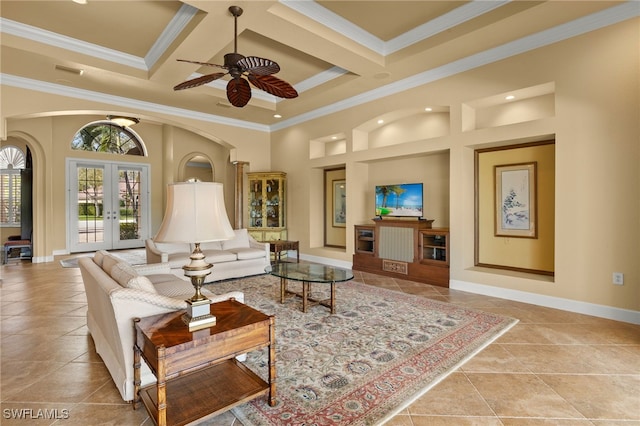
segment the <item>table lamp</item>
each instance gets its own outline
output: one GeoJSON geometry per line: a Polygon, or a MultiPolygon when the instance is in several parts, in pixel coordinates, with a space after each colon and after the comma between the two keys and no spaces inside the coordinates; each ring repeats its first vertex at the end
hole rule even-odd
{"type": "Polygon", "coordinates": [[[157,234],[154,239],[156,242],[177,243],[192,243],[196,246],[190,256],[190,264],[183,266],[185,276],[189,277],[195,289],[195,293],[193,297],[187,300],[187,312],[183,315],[183,319],[191,331],[208,327],[215,324],[216,318],[210,312],[211,301],[201,293],[201,288],[207,275],[212,272],[213,265],[207,263],[205,257],[200,248],[200,243],[205,242],[227,240],[233,238],[235,234],[229,222],[224,203],[223,185],[219,183],[205,182],[181,182],[168,185],[167,204],[163,221],[157,234]]]}

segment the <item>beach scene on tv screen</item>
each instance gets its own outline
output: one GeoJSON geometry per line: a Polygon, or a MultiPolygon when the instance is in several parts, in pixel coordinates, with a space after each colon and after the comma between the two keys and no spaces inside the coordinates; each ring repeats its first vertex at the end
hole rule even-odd
{"type": "Polygon", "coordinates": [[[422,184],[400,184],[398,185],[384,185],[376,186],[375,202],[376,212],[376,216],[408,216],[423,217],[423,201],[422,184]]]}

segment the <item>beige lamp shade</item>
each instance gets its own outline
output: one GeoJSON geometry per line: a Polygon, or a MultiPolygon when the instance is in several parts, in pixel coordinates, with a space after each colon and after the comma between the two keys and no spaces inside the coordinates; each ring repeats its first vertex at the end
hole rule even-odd
{"type": "Polygon", "coordinates": [[[232,239],[235,234],[229,222],[224,202],[223,185],[219,183],[205,182],[181,182],[168,185],[167,204],[163,222],[154,240],[160,242],[180,242],[197,243],[232,239]]]}

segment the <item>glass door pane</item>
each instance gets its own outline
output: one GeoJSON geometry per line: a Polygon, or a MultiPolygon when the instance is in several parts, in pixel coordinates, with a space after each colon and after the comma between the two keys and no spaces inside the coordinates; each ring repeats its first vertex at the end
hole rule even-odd
{"type": "Polygon", "coordinates": [[[114,223],[113,248],[119,248],[138,247],[142,246],[144,242],[143,238],[145,226],[142,213],[146,208],[146,191],[143,191],[144,182],[143,175],[144,169],[139,167],[128,167],[120,165],[118,169],[117,174],[117,188],[116,199],[113,205],[117,206],[112,215],[114,223]]]}
{"type": "Polygon", "coordinates": [[[75,214],[77,227],[74,237],[74,246],[79,247],[86,245],[91,249],[106,248],[104,236],[104,167],[78,165],[76,169],[77,188],[75,192],[76,204],[75,214]]]}

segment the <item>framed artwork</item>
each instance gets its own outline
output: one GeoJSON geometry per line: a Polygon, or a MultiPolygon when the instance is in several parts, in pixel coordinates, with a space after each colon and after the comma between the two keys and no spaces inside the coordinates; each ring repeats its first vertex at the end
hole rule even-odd
{"type": "Polygon", "coordinates": [[[335,227],[346,227],[346,180],[333,180],[333,198],[332,196],[333,203],[333,218],[332,225],[335,227]]]}
{"type": "Polygon", "coordinates": [[[495,172],[495,235],[499,236],[533,238],[537,238],[536,213],[536,162],[494,166],[495,172]]]}

